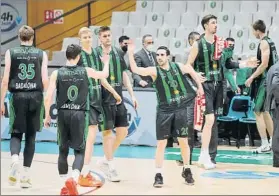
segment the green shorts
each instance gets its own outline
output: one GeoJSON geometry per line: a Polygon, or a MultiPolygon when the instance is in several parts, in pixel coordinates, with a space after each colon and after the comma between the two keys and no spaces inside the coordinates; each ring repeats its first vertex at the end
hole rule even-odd
{"type": "Polygon", "coordinates": [[[265,79],[261,79],[259,80],[255,80],[252,86],[252,90],[251,95],[252,101],[253,99],[255,104],[254,111],[255,112],[264,112],[264,105],[266,97],[266,88],[264,84],[265,83],[265,79]]]}

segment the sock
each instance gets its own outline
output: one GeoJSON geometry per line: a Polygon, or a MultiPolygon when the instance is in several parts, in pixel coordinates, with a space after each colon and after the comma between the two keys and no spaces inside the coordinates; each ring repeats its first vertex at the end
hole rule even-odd
{"type": "Polygon", "coordinates": [[[162,174],[162,168],[160,168],[156,167],[155,170],[155,174],[159,173],[162,174]]]}
{"type": "Polygon", "coordinates": [[[272,138],[271,136],[269,142],[271,146],[272,144],[272,138]]]}
{"type": "Polygon", "coordinates": [[[186,168],[190,168],[190,165],[186,164],[183,166],[184,171],[186,168]]]}
{"type": "Polygon", "coordinates": [[[269,139],[265,138],[261,140],[262,142],[262,146],[265,146],[269,144],[268,141],[268,140],[269,139]]]}
{"type": "Polygon", "coordinates": [[[90,172],[89,165],[90,164],[84,164],[83,169],[82,167],[82,172],[81,172],[84,178],[85,177],[86,177],[89,172],[90,172]]]}
{"type": "Polygon", "coordinates": [[[206,149],[202,149],[202,154],[205,155],[209,155],[209,151],[208,148],[206,149]]]}
{"type": "Polygon", "coordinates": [[[23,169],[23,173],[22,177],[25,178],[29,178],[29,175],[30,167],[25,167],[24,165],[23,169]]]}
{"type": "Polygon", "coordinates": [[[67,181],[67,174],[61,174],[60,177],[61,186],[64,187],[65,185],[66,179],[67,181]]]}
{"type": "Polygon", "coordinates": [[[80,175],[80,171],[76,169],[72,171],[72,176],[76,183],[78,183],[78,180],[80,175]]]}
{"type": "Polygon", "coordinates": [[[12,157],[12,163],[19,162],[19,155],[15,154],[13,154],[12,157]]]}
{"type": "Polygon", "coordinates": [[[109,168],[110,171],[115,170],[114,161],[112,160],[108,160],[110,161],[107,161],[109,168]]]}
{"type": "Polygon", "coordinates": [[[103,161],[104,163],[108,163],[108,161],[105,155],[104,154],[103,161]]]}

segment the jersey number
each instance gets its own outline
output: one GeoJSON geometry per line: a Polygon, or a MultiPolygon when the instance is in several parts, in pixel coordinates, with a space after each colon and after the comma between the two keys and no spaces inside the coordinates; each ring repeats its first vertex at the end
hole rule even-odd
{"type": "Polygon", "coordinates": [[[69,87],[67,93],[68,99],[71,101],[73,101],[77,98],[78,94],[78,90],[77,86],[73,85],[69,87]]]}
{"type": "Polygon", "coordinates": [[[22,80],[29,79],[33,79],[35,76],[35,71],[34,69],[35,65],[33,64],[29,64],[27,65],[22,63],[19,66],[20,71],[21,69],[21,73],[18,74],[18,77],[22,80]]]}

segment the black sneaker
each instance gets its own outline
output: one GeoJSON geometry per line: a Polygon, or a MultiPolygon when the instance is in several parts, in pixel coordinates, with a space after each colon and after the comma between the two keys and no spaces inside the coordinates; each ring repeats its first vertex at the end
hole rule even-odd
{"type": "Polygon", "coordinates": [[[194,181],[195,182],[192,175],[190,168],[183,168],[182,175],[182,176],[185,180],[186,184],[190,185],[194,185],[194,181]]]}
{"type": "Polygon", "coordinates": [[[155,188],[161,188],[163,185],[163,178],[161,174],[162,173],[157,173],[155,176],[155,181],[153,185],[155,188]]]}

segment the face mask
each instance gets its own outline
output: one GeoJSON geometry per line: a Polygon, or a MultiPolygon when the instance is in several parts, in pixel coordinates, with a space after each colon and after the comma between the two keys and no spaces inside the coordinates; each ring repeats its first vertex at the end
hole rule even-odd
{"type": "Polygon", "coordinates": [[[155,45],[152,44],[148,45],[146,49],[150,52],[152,52],[154,48],[154,46],[155,45]]]}
{"type": "Polygon", "coordinates": [[[234,46],[230,46],[231,49],[234,50],[234,46]]]}
{"type": "Polygon", "coordinates": [[[126,45],[125,45],[121,47],[122,51],[127,52],[128,49],[126,45]]]}

